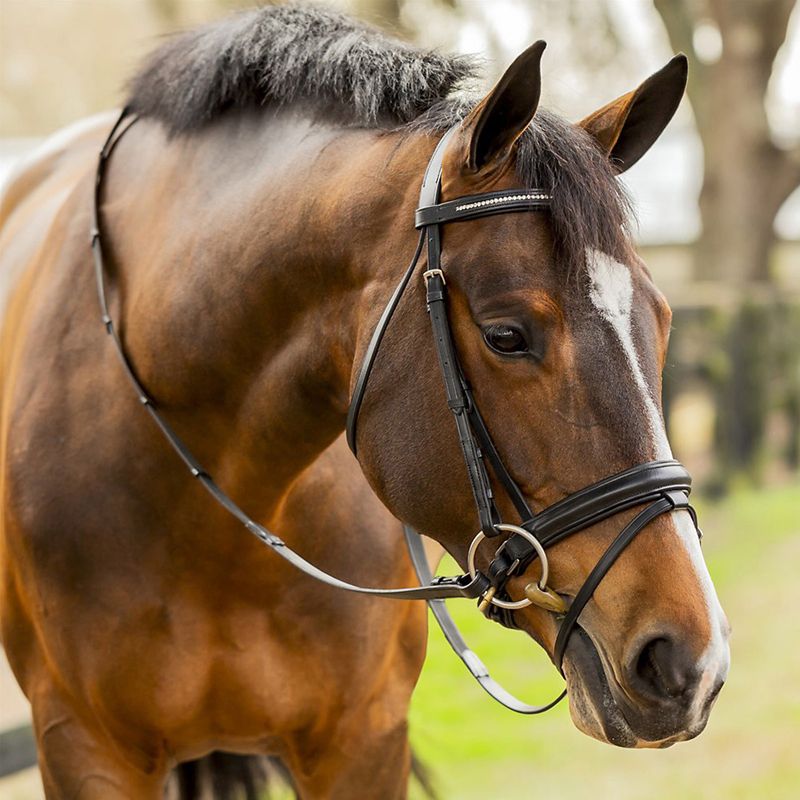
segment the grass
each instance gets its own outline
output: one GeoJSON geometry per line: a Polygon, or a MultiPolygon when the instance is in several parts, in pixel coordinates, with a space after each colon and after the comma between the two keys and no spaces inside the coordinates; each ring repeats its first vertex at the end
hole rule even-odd
{"type": "MultiPolygon", "coordinates": [[[[724,608],[733,626],[731,674],[703,735],[666,751],[625,751],[590,740],[573,727],[565,703],[543,716],[528,719],[500,708],[474,683],[432,622],[428,658],[411,707],[411,736],[418,754],[431,766],[441,798],[518,800],[546,796],[562,799],[594,797],[654,800],[661,798],[748,800],[797,798],[800,785],[800,622],[800,581],[796,578],[800,559],[800,485],[761,490],[741,490],[716,506],[704,503],[700,511],[705,534],[704,550],[724,608]]],[[[493,674],[521,697],[534,703],[552,698],[562,683],[543,653],[521,634],[509,632],[482,620],[469,604],[451,603],[452,611],[466,636],[493,674]]],[[[423,796],[414,788],[412,798],[423,796]]]]}

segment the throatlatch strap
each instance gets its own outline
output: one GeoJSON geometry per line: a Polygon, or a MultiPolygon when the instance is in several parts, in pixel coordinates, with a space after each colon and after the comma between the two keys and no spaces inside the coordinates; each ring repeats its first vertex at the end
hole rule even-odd
{"type": "MultiPolygon", "coordinates": [[[[422,228],[417,247],[411,262],[384,309],[374,331],[359,370],[359,374],[354,387],[348,412],[346,426],[346,439],[352,452],[357,456],[357,444],[356,431],[359,413],[377,354],[387,328],[419,260],[423,246],[426,240],[430,249],[430,237],[435,236],[438,251],[438,230],[422,228]]],[[[438,196],[442,158],[448,142],[455,132],[455,128],[451,128],[438,142],[427,165],[421,188],[421,195],[431,199],[427,201],[435,203],[438,196]]]]}
{"type": "Polygon", "coordinates": [[[382,340],[402,296],[419,260],[425,240],[425,232],[421,231],[415,252],[407,269],[392,294],[380,317],[363,358],[348,411],[346,426],[346,436],[349,447],[353,453],[357,455],[357,441],[356,437],[358,416],[364,397],[368,380],[370,375],[382,340]]]}

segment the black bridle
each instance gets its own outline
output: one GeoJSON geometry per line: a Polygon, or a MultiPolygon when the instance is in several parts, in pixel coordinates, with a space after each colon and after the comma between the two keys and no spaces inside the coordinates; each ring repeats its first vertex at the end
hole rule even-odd
{"type": "MultiPolygon", "coordinates": [[[[499,546],[484,576],[487,583],[481,608],[507,627],[515,627],[510,606],[521,604],[502,600],[506,583],[515,575],[521,575],[543,549],[620,512],[647,503],[647,507],[634,517],[606,550],[562,617],[552,657],[562,674],[565,649],[583,608],[620,554],[644,527],[661,514],[678,509],[688,509],[697,528],[696,514],[688,502],[692,479],[681,464],[674,460],[643,463],[575,492],[534,516],[522,492],[504,464],[483,419],[459,363],[447,315],[445,275],[441,263],[440,225],[506,213],[547,210],[551,197],[538,189],[501,191],[465,196],[439,203],[443,160],[447,145],[457,130],[454,126],[441,138],[428,163],[422,185],[414,225],[422,231],[416,253],[382,313],[368,346],[356,382],[347,419],[347,442],[355,455],[357,421],[372,368],[390,320],[427,244],[426,301],[447,401],[454,418],[478,516],[480,538],[497,536],[510,528],[516,531],[499,546]],[[519,526],[503,525],[494,498],[486,462],[523,520],[519,526]]],[[[471,670],[474,654],[468,651],[443,603],[428,601],[446,637],[471,670]]],[[[406,536],[420,582],[431,581],[423,548],[411,546],[419,536],[406,525],[406,536]]],[[[531,601],[553,610],[559,602],[546,587],[546,576],[531,601]]],[[[519,700],[498,697],[503,703],[523,713],[535,713],[553,706],[520,708],[519,700]]],[[[477,536],[472,549],[481,541],[477,536]]]]}
{"type": "Polygon", "coordinates": [[[476,654],[466,645],[442,601],[456,597],[481,598],[481,608],[506,625],[513,626],[512,615],[495,613],[534,602],[550,610],[563,611],[552,660],[563,674],[564,651],[582,610],[598,585],[624,549],[645,526],[662,513],[686,508],[697,522],[688,500],[692,479],[677,461],[656,461],[635,466],[574,493],[534,516],[521,490],[503,464],[459,366],[447,316],[445,277],[441,267],[440,225],[497,214],[547,209],[550,197],[536,190],[503,191],[466,196],[439,204],[442,158],[454,128],[439,141],[426,170],[415,220],[421,236],[413,258],[380,318],[359,371],[347,419],[347,440],[356,452],[356,423],[368,381],[383,336],[427,242],[426,299],[448,404],[454,417],[478,512],[480,531],[470,550],[470,572],[454,577],[432,577],[419,534],[404,525],[409,551],[422,586],[381,590],[344,582],[311,564],[263,526],[251,519],[213,480],[166,421],[136,375],[109,312],[105,282],[101,205],[106,164],[114,147],[136,118],[123,128],[129,112],[124,108],[100,151],[95,184],[91,241],[102,321],[139,400],[194,478],[252,534],[304,573],[328,585],[349,591],[394,599],[427,600],[450,645],[486,691],[510,709],[527,714],[544,712],[562,699],[566,692],[544,706],[530,706],[516,699],[494,681],[476,654]],[[568,609],[560,597],[547,588],[545,548],[620,512],[647,504],[622,530],[594,567],[568,609]],[[504,600],[506,582],[523,573],[537,556],[542,562],[543,578],[526,588],[527,601],[504,600]],[[519,526],[503,524],[495,503],[486,461],[514,505],[522,521],[519,526]],[[504,530],[514,531],[499,547],[485,573],[474,569],[474,551],[481,538],[498,536],[504,530]]]}

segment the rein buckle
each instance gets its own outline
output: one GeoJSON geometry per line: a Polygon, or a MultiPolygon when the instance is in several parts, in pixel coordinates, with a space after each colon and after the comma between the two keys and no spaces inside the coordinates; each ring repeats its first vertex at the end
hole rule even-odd
{"type": "Polygon", "coordinates": [[[493,599],[496,592],[496,587],[492,586],[484,593],[478,605],[478,610],[485,615],[493,599]]]}

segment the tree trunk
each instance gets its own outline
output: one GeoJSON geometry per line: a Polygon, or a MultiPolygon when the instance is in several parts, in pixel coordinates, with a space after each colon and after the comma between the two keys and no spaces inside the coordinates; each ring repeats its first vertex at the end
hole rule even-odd
{"type": "Polygon", "coordinates": [[[783,203],[800,182],[800,153],[781,150],[773,144],[765,107],[765,99],[775,56],[784,38],[793,0],[709,0],[707,7],[684,0],[654,0],[674,48],[690,54],[690,72],[688,92],[704,152],[704,180],[699,203],[703,230],[695,248],[695,278],[703,280],[718,280],[744,287],[749,282],[770,281],[770,256],[774,241],[774,219],[783,203]],[[703,19],[713,19],[723,39],[721,58],[713,63],[703,63],[693,51],[694,28],[703,19]]]}
{"type": "Polygon", "coordinates": [[[775,241],[774,220],[780,208],[796,185],[795,173],[784,154],[771,143],[764,103],[765,84],[760,84],[760,65],[750,63],[731,65],[721,62],[705,69],[707,74],[702,87],[693,88],[693,106],[703,145],[704,159],[704,179],[699,201],[702,229],[695,251],[695,278],[702,280],[720,280],[742,286],[753,281],[770,281],[770,255],[775,241]]]}
{"type": "Polygon", "coordinates": [[[718,488],[723,491],[732,476],[743,471],[757,478],[770,406],[770,386],[776,360],[770,344],[777,314],[777,300],[766,291],[754,302],[756,284],[767,285],[772,281],[771,258],[775,242],[774,223],[777,212],[800,181],[800,150],[784,151],[774,145],[764,104],[775,58],[785,36],[794,0],[654,0],[674,48],[690,55],[688,92],[704,152],[704,179],[699,201],[702,231],[694,247],[694,278],[739,287],[743,301],[730,320],[725,346],[726,366],[714,382],[716,405],[715,447],[718,488]],[[717,27],[723,46],[717,61],[704,63],[693,49],[696,26],[712,22],[717,27]]]}

